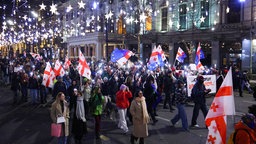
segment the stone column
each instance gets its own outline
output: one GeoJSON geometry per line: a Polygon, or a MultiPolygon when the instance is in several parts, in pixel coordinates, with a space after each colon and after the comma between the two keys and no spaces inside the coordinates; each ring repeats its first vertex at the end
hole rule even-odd
{"type": "Polygon", "coordinates": [[[168,50],[169,54],[169,62],[168,60],[169,64],[173,65],[173,64],[175,60],[174,47],[174,43],[172,42],[173,43],[169,43],[169,50],[168,48],[169,52],[168,50]]]}
{"type": "Polygon", "coordinates": [[[96,43],[95,54],[97,60],[102,59],[102,52],[100,44],[101,45],[100,43],[96,43]]]}
{"type": "Polygon", "coordinates": [[[211,61],[212,66],[216,66],[218,69],[220,66],[220,42],[218,41],[212,41],[212,45],[211,54],[212,55],[211,58],[212,58],[211,61]]]}

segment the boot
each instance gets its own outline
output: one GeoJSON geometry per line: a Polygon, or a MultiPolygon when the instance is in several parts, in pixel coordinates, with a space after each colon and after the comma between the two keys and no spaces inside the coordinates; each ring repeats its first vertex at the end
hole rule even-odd
{"type": "Polygon", "coordinates": [[[139,143],[140,144],[144,144],[144,138],[140,138],[139,143]]]}
{"type": "Polygon", "coordinates": [[[134,144],[134,137],[135,136],[131,135],[130,142],[132,144],[134,144]]]}

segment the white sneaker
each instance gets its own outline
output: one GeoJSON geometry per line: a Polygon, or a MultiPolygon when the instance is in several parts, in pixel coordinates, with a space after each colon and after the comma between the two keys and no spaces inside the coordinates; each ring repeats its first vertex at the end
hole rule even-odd
{"type": "Polygon", "coordinates": [[[195,125],[190,126],[193,127],[199,128],[199,125],[197,124],[195,125]]]}

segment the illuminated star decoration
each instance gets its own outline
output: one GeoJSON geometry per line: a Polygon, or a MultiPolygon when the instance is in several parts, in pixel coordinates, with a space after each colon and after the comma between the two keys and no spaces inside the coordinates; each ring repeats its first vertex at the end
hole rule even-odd
{"type": "Polygon", "coordinates": [[[205,17],[202,16],[200,19],[200,22],[203,23],[205,22],[205,17]]]}
{"type": "Polygon", "coordinates": [[[136,18],[134,22],[137,24],[139,22],[136,18]]]}
{"type": "Polygon", "coordinates": [[[22,18],[26,21],[28,19],[27,15],[24,15],[22,18]]]}
{"type": "Polygon", "coordinates": [[[45,6],[43,2],[40,6],[39,4],[40,8],[40,10],[46,10],[46,4],[45,6]]]}
{"type": "Polygon", "coordinates": [[[145,20],[147,17],[144,12],[140,15],[140,21],[145,22],[145,20]]]}
{"type": "Polygon", "coordinates": [[[6,30],[7,29],[6,25],[4,25],[2,26],[3,30],[6,30]]]}
{"type": "Polygon", "coordinates": [[[84,9],[85,5],[86,4],[82,1],[80,2],[78,2],[79,8],[80,9],[84,9]]]}
{"type": "Polygon", "coordinates": [[[50,10],[52,14],[57,14],[57,5],[52,3],[51,7],[50,5],[50,10]]]}
{"type": "Polygon", "coordinates": [[[73,9],[71,5],[68,6],[66,11],[69,12],[73,9]]]}

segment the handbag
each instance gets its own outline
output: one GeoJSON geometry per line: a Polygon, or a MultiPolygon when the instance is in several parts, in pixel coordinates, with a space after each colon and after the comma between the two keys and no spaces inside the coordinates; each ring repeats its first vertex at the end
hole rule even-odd
{"type": "Polygon", "coordinates": [[[59,124],[60,123],[64,123],[65,121],[65,119],[62,115],[61,117],[57,117],[57,123],[59,124]]]}
{"type": "Polygon", "coordinates": [[[52,123],[51,126],[51,136],[56,137],[60,137],[61,135],[61,128],[62,128],[61,124],[52,123]]]}

